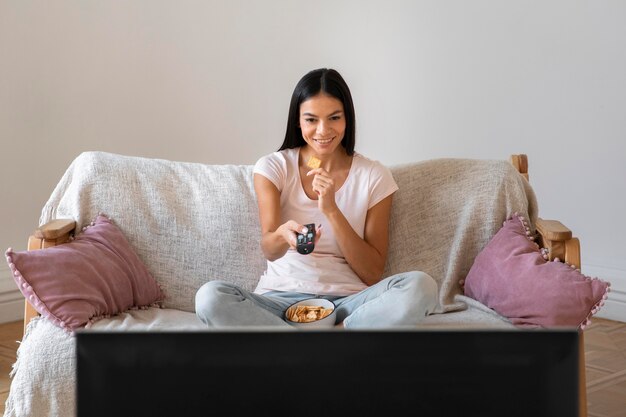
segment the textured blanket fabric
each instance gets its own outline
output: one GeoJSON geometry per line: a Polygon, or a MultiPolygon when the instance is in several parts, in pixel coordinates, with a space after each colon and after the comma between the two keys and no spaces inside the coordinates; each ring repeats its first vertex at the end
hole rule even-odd
{"type": "Polygon", "coordinates": [[[69,417],[75,415],[75,353],[73,337],[47,319],[39,317],[32,320],[29,325],[17,352],[17,360],[11,372],[11,388],[5,404],[4,416],[9,417],[44,416],[65,416],[69,417]],[[45,357],[41,356],[45,351],[45,357]]]}
{"type": "MultiPolygon", "coordinates": [[[[254,288],[266,265],[260,249],[260,229],[251,166],[209,165],[125,156],[100,152],[87,152],[78,156],[69,167],[44,207],[40,224],[56,218],[72,218],[81,227],[90,222],[100,211],[111,217],[122,230],[166,293],[165,307],[194,311],[194,293],[205,281],[216,279],[229,280],[250,290],[254,288]]],[[[430,274],[440,285],[440,312],[462,309],[464,305],[452,299],[461,292],[458,282],[468,273],[475,257],[511,214],[518,212],[535,222],[537,215],[536,197],[530,185],[506,161],[465,159],[438,159],[390,167],[400,189],[394,197],[391,219],[389,255],[385,275],[411,270],[421,270],[430,274]]]]}
{"type": "Polygon", "coordinates": [[[126,156],[97,152],[87,152],[78,156],[64,174],[43,210],[40,224],[55,218],[70,218],[76,220],[79,228],[85,226],[101,211],[118,225],[158,283],[162,286],[166,296],[164,306],[193,312],[195,291],[206,281],[217,279],[229,280],[251,291],[264,270],[265,261],[260,251],[260,229],[256,199],[252,183],[252,166],[206,165],[126,156]]]}
{"type": "MultiPolygon", "coordinates": [[[[252,183],[252,166],[208,165],[124,156],[99,152],[87,152],[78,156],[64,174],[42,211],[41,224],[56,218],[72,218],[82,228],[101,212],[114,220],[165,292],[164,309],[152,309],[127,312],[95,323],[93,329],[196,330],[203,327],[193,312],[195,291],[207,280],[225,279],[252,290],[266,266],[260,250],[260,230],[256,200],[252,183]]],[[[438,282],[440,294],[439,314],[430,315],[423,325],[446,327],[511,327],[510,322],[476,301],[463,297],[459,282],[468,272],[476,256],[512,213],[519,212],[534,223],[538,214],[535,196],[530,186],[507,162],[486,160],[439,159],[390,167],[400,188],[394,198],[391,217],[389,256],[384,275],[410,270],[423,270],[438,282]]],[[[32,322],[19,349],[4,417],[39,416],[74,416],[74,339],[45,319],[39,318],[32,322]]]]}
{"type": "Polygon", "coordinates": [[[408,270],[421,270],[430,274],[439,283],[440,299],[439,313],[464,309],[464,302],[454,300],[455,295],[463,293],[458,282],[467,275],[476,256],[502,226],[503,221],[515,212],[523,213],[535,225],[538,211],[536,197],[528,182],[519,175],[512,165],[504,161],[463,159],[439,159],[398,166],[390,167],[400,189],[394,197],[391,219],[389,252],[385,276],[408,270]]]}

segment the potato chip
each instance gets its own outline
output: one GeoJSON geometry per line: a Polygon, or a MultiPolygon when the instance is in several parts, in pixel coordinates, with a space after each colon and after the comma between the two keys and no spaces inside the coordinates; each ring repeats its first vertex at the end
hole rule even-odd
{"type": "Polygon", "coordinates": [[[320,320],[324,318],[332,313],[333,309],[329,308],[325,308],[320,306],[299,305],[290,307],[286,312],[287,319],[293,322],[301,323],[305,323],[320,320]]]}
{"type": "Polygon", "coordinates": [[[315,157],[316,156],[312,156],[308,159],[307,166],[310,167],[312,169],[314,169],[319,168],[321,164],[321,160],[315,157]]]}

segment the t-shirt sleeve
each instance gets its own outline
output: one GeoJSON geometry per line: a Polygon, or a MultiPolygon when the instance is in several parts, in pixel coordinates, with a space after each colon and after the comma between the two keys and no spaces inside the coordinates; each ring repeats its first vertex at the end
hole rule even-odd
{"type": "Polygon", "coordinates": [[[389,168],[377,162],[375,162],[370,173],[370,196],[371,194],[368,210],[390,195],[399,189],[399,188],[389,168]]]}
{"type": "Polygon", "coordinates": [[[285,183],[286,169],[286,162],[280,153],[274,151],[274,153],[261,157],[254,166],[253,171],[254,174],[259,174],[270,180],[277,188],[281,193],[285,183]]]}

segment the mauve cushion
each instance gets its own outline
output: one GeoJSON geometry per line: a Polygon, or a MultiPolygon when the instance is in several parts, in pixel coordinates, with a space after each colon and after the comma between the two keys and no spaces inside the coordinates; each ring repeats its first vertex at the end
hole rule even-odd
{"type": "Polygon", "coordinates": [[[561,262],[546,261],[537,243],[530,239],[525,219],[516,215],[508,219],[476,258],[465,280],[464,295],[477,300],[509,319],[514,324],[520,327],[569,327],[584,328],[593,314],[597,312],[606,299],[610,284],[602,280],[586,276],[577,270],[561,262]]]}
{"type": "Polygon", "coordinates": [[[10,249],[6,251],[7,260],[19,289],[38,312],[59,326],[71,332],[86,325],[97,318],[106,317],[134,308],[158,305],[165,298],[160,287],[139,258],[120,229],[107,216],[99,215],[93,222],[70,242],[46,249],[16,252],[10,249]]]}

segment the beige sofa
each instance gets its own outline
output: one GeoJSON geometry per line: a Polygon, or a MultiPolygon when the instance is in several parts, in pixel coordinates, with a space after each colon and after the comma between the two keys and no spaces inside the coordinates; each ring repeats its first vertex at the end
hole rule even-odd
{"type": "MultiPolygon", "coordinates": [[[[194,313],[194,294],[204,282],[214,279],[228,280],[252,290],[266,265],[259,246],[260,229],[252,179],[252,165],[210,165],[126,156],[101,152],[86,152],[78,156],[67,169],[42,210],[40,227],[30,239],[29,248],[36,249],[61,244],[101,212],[115,221],[167,295],[163,307],[133,310],[96,321],[91,328],[102,330],[196,330],[205,328],[194,313]]],[[[468,272],[476,256],[512,213],[517,212],[529,219],[534,234],[538,223],[543,232],[543,244],[554,248],[552,256],[568,257],[570,263],[579,262],[577,241],[559,222],[539,222],[536,196],[527,180],[527,164],[524,155],[515,155],[510,160],[434,159],[390,167],[400,189],[394,199],[391,218],[389,254],[384,276],[407,270],[423,270],[435,278],[439,286],[439,306],[436,312],[425,319],[423,326],[478,328],[512,328],[511,322],[477,301],[464,296],[460,282],[468,272]]],[[[12,373],[11,389],[6,404],[5,416],[74,416],[75,365],[73,336],[41,316],[27,303],[24,335],[12,373]]]]}

